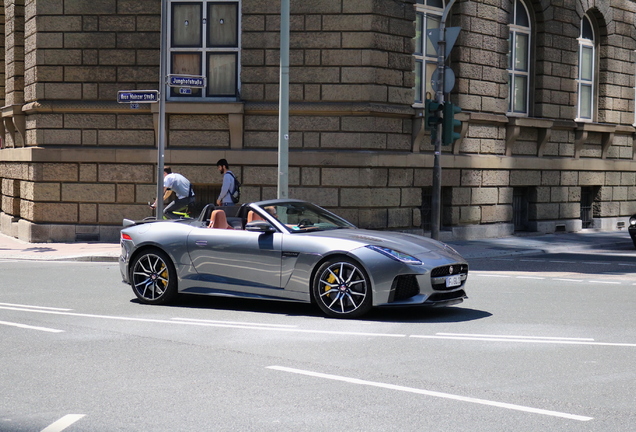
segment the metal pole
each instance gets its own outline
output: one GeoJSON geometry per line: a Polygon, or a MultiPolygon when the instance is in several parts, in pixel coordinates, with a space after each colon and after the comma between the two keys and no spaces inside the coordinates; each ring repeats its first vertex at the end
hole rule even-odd
{"type": "Polygon", "coordinates": [[[281,0],[280,35],[280,77],[279,100],[279,136],[278,159],[278,170],[279,174],[278,181],[277,197],[280,199],[288,198],[289,133],[289,50],[290,28],[290,0],[281,0]]]}
{"type": "Polygon", "coordinates": [[[162,0],[161,7],[161,24],[160,67],[159,94],[159,112],[157,142],[158,152],[156,196],[156,218],[160,220],[163,216],[163,210],[164,206],[163,199],[163,178],[165,143],[165,100],[167,96],[166,89],[167,50],[168,21],[167,10],[167,0],[162,0]]]}
{"type": "MultiPolygon", "coordinates": [[[[433,182],[432,201],[431,230],[431,239],[439,240],[439,234],[441,223],[441,195],[442,173],[441,162],[442,148],[442,133],[443,125],[437,128],[437,136],[435,137],[434,152],[433,182]]],[[[438,72],[438,79],[436,95],[436,101],[442,105],[445,100],[444,96],[445,76],[446,40],[446,19],[455,0],[450,0],[444,11],[440,22],[438,48],[438,60],[437,64],[438,72]]]]}

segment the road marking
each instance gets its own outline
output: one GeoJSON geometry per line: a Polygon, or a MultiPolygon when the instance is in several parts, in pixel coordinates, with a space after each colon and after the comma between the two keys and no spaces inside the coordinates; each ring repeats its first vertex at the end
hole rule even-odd
{"type": "Polygon", "coordinates": [[[58,432],[62,431],[76,422],[85,416],[85,414],[68,414],[47,427],[40,432],[58,432]]]}
{"type": "Polygon", "coordinates": [[[578,262],[573,261],[557,260],[552,260],[548,262],[555,263],[564,263],[575,264],[578,262]]]}
{"type": "Polygon", "coordinates": [[[594,341],[594,338],[574,338],[554,337],[532,336],[503,335],[472,334],[468,334],[444,333],[436,333],[437,335],[444,336],[459,336],[482,337],[492,337],[503,338],[526,339],[535,339],[539,340],[543,339],[548,340],[562,340],[585,341],[594,341]]]}
{"type": "Polygon", "coordinates": [[[613,263],[609,262],[582,262],[582,264],[599,265],[609,265],[613,263]]]}
{"type": "Polygon", "coordinates": [[[24,329],[28,329],[41,331],[54,333],[58,333],[65,332],[62,330],[54,329],[43,327],[25,325],[25,324],[16,323],[3,321],[0,321],[0,325],[4,325],[22,328],[24,329]]]}
{"type": "Polygon", "coordinates": [[[400,338],[407,338],[405,337],[428,339],[474,340],[508,342],[552,343],[621,347],[636,347],[635,343],[613,343],[591,342],[561,339],[557,340],[519,339],[507,339],[501,336],[486,337],[479,338],[475,337],[455,336],[421,335],[394,334],[346,331],[324,330],[317,330],[281,327],[271,327],[271,325],[255,323],[251,325],[241,324],[225,324],[210,322],[203,322],[195,321],[141,318],[87,314],[66,312],[49,310],[41,310],[9,307],[0,305],[0,309],[46,314],[87,318],[92,318],[121,321],[185,325],[224,328],[231,328],[251,330],[277,331],[284,332],[312,334],[323,334],[345,336],[383,337],[400,338]]]}
{"type": "Polygon", "coordinates": [[[547,278],[542,277],[524,276],[516,276],[516,278],[521,279],[528,279],[543,280],[547,278]]]}
{"type": "Polygon", "coordinates": [[[593,283],[604,284],[622,284],[621,282],[613,281],[601,281],[591,280],[587,282],[593,283]]]}
{"type": "Polygon", "coordinates": [[[59,311],[72,311],[73,309],[60,308],[46,307],[40,306],[24,305],[18,304],[4,303],[0,303],[0,305],[5,306],[9,306],[26,308],[35,309],[54,310],[59,311]]]}
{"type": "Polygon", "coordinates": [[[570,279],[560,278],[556,278],[553,280],[559,281],[576,282],[584,282],[584,280],[580,279],[570,279]]]}
{"type": "Polygon", "coordinates": [[[221,324],[244,325],[251,326],[255,325],[262,326],[274,327],[287,328],[298,328],[294,325],[272,324],[268,324],[258,323],[258,324],[246,322],[234,322],[230,321],[210,320],[200,319],[178,318],[172,318],[172,320],[178,321],[191,322],[221,324]]]}
{"type": "Polygon", "coordinates": [[[589,417],[548,410],[507,403],[469,397],[421,389],[359,379],[315,372],[279,366],[269,366],[268,369],[291,373],[343,382],[405,392],[440,398],[449,399],[464,402],[472,403],[525,412],[563,418],[571,420],[584,421],[588,421],[593,419],[593,417],[589,417]]]}
{"type": "Polygon", "coordinates": [[[471,274],[472,275],[488,277],[494,277],[505,278],[509,278],[512,276],[506,275],[487,274],[483,274],[479,273],[473,271],[471,274]]]}
{"type": "Polygon", "coordinates": [[[410,335],[411,338],[428,339],[460,340],[469,341],[496,342],[507,342],[530,343],[556,344],[573,345],[603,346],[620,347],[625,347],[636,348],[636,343],[611,343],[573,340],[563,339],[554,340],[548,339],[516,339],[499,336],[482,337],[474,336],[452,336],[430,335],[410,335]]]}
{"type": "Polygon", "coordinates": [[[312,330],[293,328],[277,328],[267,327],[267,324],[254,323],[250,325],[240,324],[226,324],[207,322],[175,321],[176,320],[139,318],[116,316],[98,315],[77,313],[49,310],[41,310],[1,306],[0,309],[37,313],[89,318],[107,319],[110,320],[142,322],[151,323],[162,323],[210,327],[273,331],[290,332],[313,334],[322,334],[352,336],[392,337],[395,338],[404,338],[408,335],[402,334],[370,333],[366,332],[323,330],[312,330]]]}

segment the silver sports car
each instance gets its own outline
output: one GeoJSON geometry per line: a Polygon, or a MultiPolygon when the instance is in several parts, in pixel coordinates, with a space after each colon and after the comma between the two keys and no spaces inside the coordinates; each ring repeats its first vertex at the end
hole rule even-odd
{"type": "Polygon", "coordinates": [[[341,318],[359,317],[375,306],[407,306],[414,305],[445,306],[461,303],[466,297],[464,289],[469,265],[454,249],[440,242],[412,234],[362,230],[329,211],[308,202],[288,199],[256,202],[235,207],[216,208],[212,205],[206,205],[198,219],[134,222],[126,219],[121,234],[121,250],[120,267],[124,282],[130,284],[139,301],[149,304],[166,304],[178,294],[195,294],[306,302],[314,302],[327,316],[341,318]]]}

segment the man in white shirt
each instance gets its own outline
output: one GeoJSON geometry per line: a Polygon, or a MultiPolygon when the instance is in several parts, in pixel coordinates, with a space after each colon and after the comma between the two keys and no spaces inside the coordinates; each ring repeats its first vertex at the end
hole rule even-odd
{"type": "Polygon", "coordinates": [[[232,199],[232,193],[235,188],[235,178],[233,174],[229,169],[228,163],[226,159],[220,159],[217,163],[217,168],[223,177],[223,181],[221,191],[216,202],[217,206],[231,206],[235,204],[232,199]]]}
{"type": "MultiPolygon", "coordinates": [[[[187,208],[195,199],[194,193],[192,189],[190,181],[182,175],[177,173],[172,173],[171,167],[165,165],[164,170],[164,193],[163,198],[165,202],[173,191],[177,198],[174,200],[164,208],[164,214],[167,218],[174,219],[179,219],[180,215],[175,215],[174,212],[178,212],[187,208]]],[[[151,207],[155,208],[156,202],[151,207]]]]}

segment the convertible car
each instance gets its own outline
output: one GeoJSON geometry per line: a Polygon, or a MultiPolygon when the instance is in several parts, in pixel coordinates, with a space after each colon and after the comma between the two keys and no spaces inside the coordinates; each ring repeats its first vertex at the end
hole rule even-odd
{"type": "Polygon", "coordinates": [[[166,221],[124,221],[121,238],[120,270],[125,283],[130,284],[139,301],[148,304],[166,304],[180,294],[212,295],[315,303],[328,317],[353,318],[361,316],[375,306],[446,306],[461,303],[466,297],[464,289],[469,265],[454,249],[437,241],[411,234],[362,230],[336,215],[310,202],[289,199],[256,202],[234,207],[216,208],[212,205],[206,206],[197,219],[166,221]]]}

